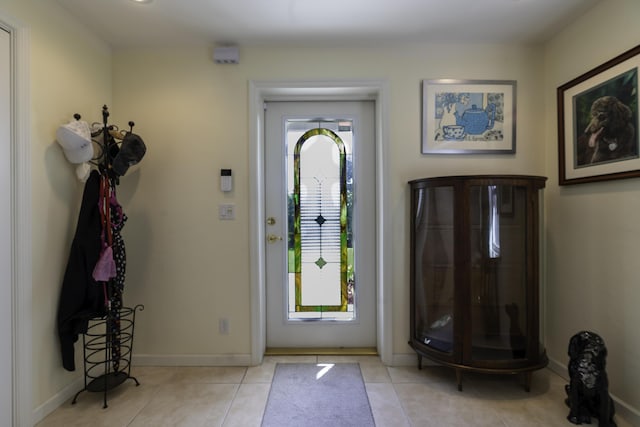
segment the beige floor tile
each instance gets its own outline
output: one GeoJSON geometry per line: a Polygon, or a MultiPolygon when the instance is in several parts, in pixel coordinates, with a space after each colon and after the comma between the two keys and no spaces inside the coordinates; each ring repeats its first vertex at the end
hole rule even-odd
{"type": "Polygon", "coordinates": [[[452,426],[505,427],[496,410],[490,406],[482,405],[478,400],[459,392],[455,387],[444,390],[442,388],[436,389],[441,383],[401,383],[393,385],[406,416],[412,425],[428,427],[435,426],[452,426]]]}
{"type": "Polygon", "coordinates": [[[142,384],[136,387],[134,382],[127,380],[125,383],[107,393],[107,408],[103,408],[104,394],[100,392],[83,392],[79,395],[75,404],[71,404],[71,400],[66,402],[37,424],[38,427],[114,427],[127,426],[144,407],[150,402],[157,391],[157,386],[142,384]]]}
{"type": "Polygon", "coordinates": [[[230,409],[223,423],[223,427],[260,427],[269,393],[270,388],[270,384],[242,384],[237,392],[230,409]]]}
{"type": "Polygon", "coordinates": [[[380,360],[379,356],[359,355],[319,355],[318,358],[318,363],[358,363],[362,365],[375,365],[384,366],[380,360]]]}
{"type": "Polygon", "coordinates": [[[247,368],[243,367],[193,367],[176,367],[174,376],[170,381],[174,383],[205,383],[228,384],[239,384],[242,380],[246,372],[247,368]]]}
{"type": "Polygon", "coordinates": [[[171,381],[171,380],[176,374],[176,367],[161,367],[139,366],[134,366],[131,370],[131,375],[137,379],[141,384],[156,385],[164,384],[171,381]]]}
{"type": "Polygon", "coordinates": [[[465,381],[464,393],[473,396],[477,403],[495,409],[503,422],[507,425],[528,427],[541,426],[566,426],[566,417],[567,411],[564,402],[564,385],[555,374],[544,371],[535,372],[529,393],[525,391],[523,384],[516,376],[504,375],[473,375],[465,381]]]}
{"type": "Polygon", "coordinates": [[[444,382],[457,384],[454,370],[448,367],[440,366],[428,366],[418,370],[417,367],[388,367],[388,371],[393,383],[416,383],[420,382],[424,383],[439,382],[444,382]]]}
{"type": "MultiPolygon", "coordinates": [[[[616,415],[614,419],[617,425],[617,427],[633,427],[631,423],[627,422],[627,421],[622,419],[618,416],[616,415]]],[[[593,421],[591,422],[595,424],[595,421],[591,420],[593,421]]]]}
{"type": "MultiPolygon", "coordinates": [[[[414,367],[385,367],[376,357],[340,356],[267,356],[259,367],[133,367],[131,374],[139,380],[140,386],[129,380],[108,393],[108,408],[103,409],[103,393],[81,392],[75,405],[67,402],[40,422],[37,427],[135,427],[190,426],[259,427],[277,363],[359,363],[377,427],[485,426],[498,427],[564,427],[572,425],[566,420],[568,409],[564,403],[566,380],[546,368],[534,372],[530,392],[526,392],[519,377],[511,375],[483,375],[475,373],[463,373],[463,391],[458,391],[455,371],[451,368],[435,365],[425,365],[421,371],[414,367]]],[[[619,427],[632,427],[618,416],[616,420],[619,427]]],[[[591,425],[598,425],[594,418],[591,425]]]]}
{"type": "Polygon", "coordinates": [[[366,390],[372,410],[376,427],[409,427],[409,423],[403,411],[392,384],[388,383],[366,383],[366,390]]]}
{"type": "Polygon", "coordinates": [[[275,370],[276,363],[272,362],[266,362],[260,365],[248,367],[246,373],[242,382],[246,384],[251,383],[271,383],[275,370]]]}
{"type": "Polygon", "coordinates": [[[388,370],[385,366],[381,365],[373,364],[360,364],[361,372],[365,383],[391,383],[391,378],[389,374],[388,370]]]}
{"type": "Polygon", "coordinates": [[[168,384],[158,386],[158,390],[151,400],[128,426],[134,427],[146,426],[163,427],[175,427],[221,426],[238,388],[238,384],[184,383],[168,384]]]}
{"type": "Polygon", "coordinates": [[[509,426],[536,427],[542,426],[555,427],[565,427],[569,424],[566,418],[568,411],[564,403],[555,401],[543,396],[542,397],[520,400],[504,401],[495,403],[495,407],[504,423],[509,426]]]}
{"type": "MultiPolygon", "coordinates": [[[[530,392],[527,392],[525,388],[525,378],[521,375],[479,374],[474,373],[464,373],[462,376],[463,391],[481,398],[488,396],[495,400],[523,399],[540,395],[550,391],[550,384],[548,378],[539,378],[534,382],[532,381],[530,392]]],[[[553,386],[559,389],[559,385],[553,386]]]]}
{"type": "Polygon", "coordinates": [[[485,405],[480,402],[471,399],[460,401],[460,399],[452,399],[456,401],[456,405],[449,406],[445,411],[440,412],[439,419],[436,424],[432,423],[431,425],[444,426],[464,426],[487,427],[513,427],[504,423],[499,413],[495,408],[490,405],[485,405]]]}

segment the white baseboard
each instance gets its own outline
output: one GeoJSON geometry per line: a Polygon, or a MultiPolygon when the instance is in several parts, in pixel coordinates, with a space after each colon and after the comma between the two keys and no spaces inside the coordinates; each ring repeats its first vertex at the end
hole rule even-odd
{"type": "Polygon", "coordinates": [[[32,423],[35,425],[67,401],[79,391],[84,388],[84,378],[79,377],[64,388],[41,405],[34,409],[32,416],[32,423]]]}
{"type": "Polygon", "coordinates": [[[132,366],[251,366],[251,354],[193,355],[183,354],[171,355],[135,354],[132,359],[132,366]]]}
{"type": "Polygon", "coordinates": [[[567,367],[566,364],[561,363],[556,360],[552,358],[549,358],[549,362],[547,368],[561,377],[567,381],[569,380],[567,367]]]}
{"type": "MultiPolygon", "coordinates": [[[[615,403],[616,417],[619,417],[623,419],[633,426],[640,426],[640,411],[620,399],[613,394],[610,394],[615,403]]],[[[566,364],[561,363],[554,359],[550,358],[548,368],[566,380],[569,381],[568,369],[566,364]]]]}

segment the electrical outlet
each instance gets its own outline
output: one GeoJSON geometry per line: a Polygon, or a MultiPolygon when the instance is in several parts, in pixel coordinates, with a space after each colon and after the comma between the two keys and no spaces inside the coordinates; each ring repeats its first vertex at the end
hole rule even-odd
{"type": "Polygon", "coordinates": [[[226,318],[220,318],[219,321],[219,333],[222,335],[228,335],[229,333],[229,320],[226,318]]]}

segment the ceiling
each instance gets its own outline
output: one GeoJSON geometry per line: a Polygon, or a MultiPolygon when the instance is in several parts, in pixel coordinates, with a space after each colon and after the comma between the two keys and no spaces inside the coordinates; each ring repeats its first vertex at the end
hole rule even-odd
{"type": "Polygon", "coordinates": [[[51,0],[57,2],[115,49],[129,47],[176,46],[197,43],[228,45],[284,45],[293,44],[316,45],[374,45],[429,41],[434,42],[540,43],[546,41],[571,21],[601,0],[155,0],[145,3],[137,3],[132,0],[51,0]]]}

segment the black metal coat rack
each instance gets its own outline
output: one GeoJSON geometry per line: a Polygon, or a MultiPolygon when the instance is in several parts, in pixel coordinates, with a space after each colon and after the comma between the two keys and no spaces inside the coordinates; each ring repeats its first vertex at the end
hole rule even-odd
{"type": "MultiPolygon", "coordinates": [[[[122,288],[112,279],[106,282],[96,282],[103,287],[106,309],[104,314],[88,319],[88,326],[83,338],[84,388],[76,393],[71,404],[76,404],[78,396],[84,391],[103,393],[104,408],[107,408],[107,393],[129,379],[133,380],[137,387],[140,383],[136,378],[130,375],[136,312],[144,310],[144,306],[140,304],[132,308],[124,307],[122,303],[122,288]]],[[[123,140],[125,135],[117,126],[108,124],[109,110],[105,104],[102,109],[103,123],[91,133],[92,140],[100,147],[100,152],[90,163],[98,167],[104,187],[113,192],[119,183],[119,177],[112,169],[113,161],[120,148],[118,140],[123,140]]],[[[111,247],[111,233],[112,209],[110,196],[101,193],[104,213],[103,228],[103,238],[108,235],[107,243],[111,247]]],[[[129,121],[129,133],[131,133],[136,123],[129,121]]],[[[76,121],[81,119],[80,114],[73,114],[76,121]]]]}

